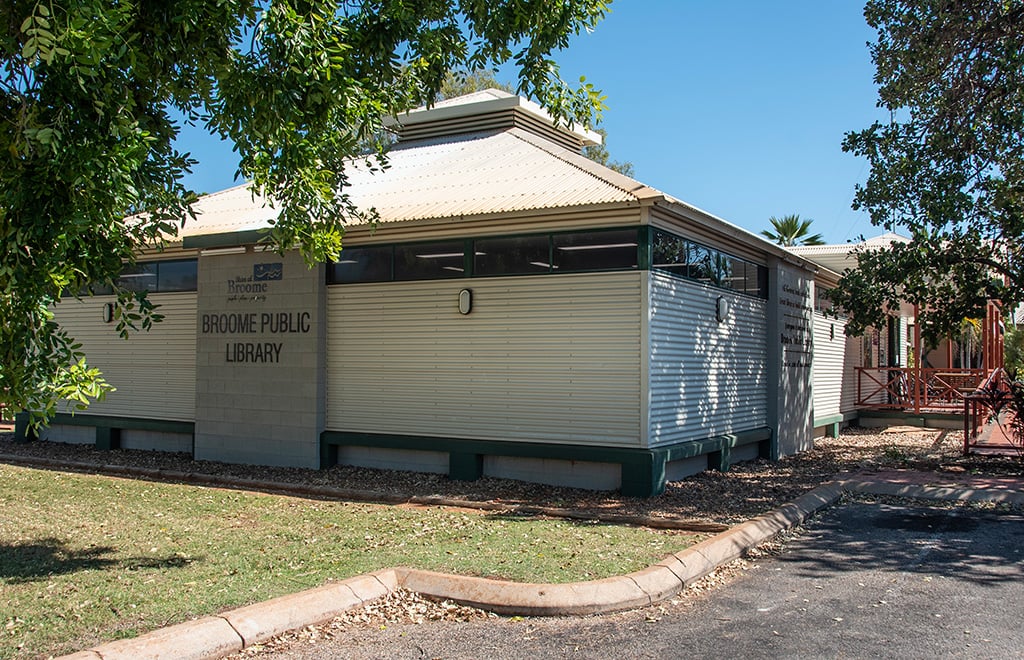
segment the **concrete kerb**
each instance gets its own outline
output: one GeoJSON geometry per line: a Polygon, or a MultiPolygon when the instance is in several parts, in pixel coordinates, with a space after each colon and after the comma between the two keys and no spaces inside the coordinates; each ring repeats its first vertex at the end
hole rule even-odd
{"type": "Polygon", "coordinates": [[[451,600],[501,613],[538,616],[599,614],[642,607],[671,597],[720,566],[744,555],[747,551],[838,501],[844,492],[860,492],[909,498],[1006,502],[1024,505],[1024,490],[1001,490],[994,493],[980,489],[919,486],[853,478],[826,483],[771,512],[741,524],[637,572],[596,581],[562,584],[527,584],[401,568],[387,569],[148,633],[137,638],[112,642],[65,657],[59,660],[112,660],[116,658],[217,658],[287,631],[326,621],[348,609],[360,606],[401,588],[435,598],[451,600]]]}
{"type": "Polygon", "coordinates": [[[1017,505],[1024,505],[1024,491],[989,487],[981,488],[969,488],[965,486],[939,486],[910,484],[851,478],[842,482],[846,491],[877,495],[885,495],[905,498],[950,501],[990,502],[1017,505]]]}

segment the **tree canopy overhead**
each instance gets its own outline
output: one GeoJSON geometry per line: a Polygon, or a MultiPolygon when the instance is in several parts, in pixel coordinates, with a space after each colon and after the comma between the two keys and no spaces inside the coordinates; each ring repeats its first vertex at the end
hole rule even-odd
{"type": "MultiPolygon", "coordinates": [[[[347,201],[345,163],[382,131],[385,118],[435,101],[449,70],[490,68],[510,60],[518,69],[518,92],[538,100],[558,121],[591,124],[602,106],[600,94],[584,81],[573,87],[562,81],[550,53],[567,46],[571,35],[593,28],[606,12],[608,0],[23,0],[0,2],[0,300],[0,404],[51,414],[61,399],[85,403],[108,388],[96,371],[88,368],[76,343],[52,320],[51,304],[91,283],[112,284],[142,246],[158,245],[186,221],[194,194],[181,183],[193,160],[173,147],[178,128],[170,116],[173,110],[235,144],[241,175],[275,202],[281,211],[270,236],[280,248],[300,247],[310,263],[334,256],[340,248],[344,219],[360,212],[347,201]]],[[[152,321],[152,307],[143,296],[121,291],[116,312],[121,330],[152,321]]]]}
{"type": "Polygon", "coordinates": [[[843,149],[868,159],[871,169],[867,182],[856,190],[854,209],[867,209],[874,224],[910,237],[910,243],[893,243],[888,249],[860,252],[857,269],[846,275],[831,297],[850,312],[852,332],[880,323],[887,310],[896,308],[900,297],[921,307],[920,326],[932,337],[955,329],[962,319],[981,316],[986,298],[997,298],[1012,306],[1024,299],[1024,53],[1024,0],[869,0],[864,15],[879,35],[871,48],[879,91],[879,106],[890,112],[892,121],[847,134],[843,149]]]}

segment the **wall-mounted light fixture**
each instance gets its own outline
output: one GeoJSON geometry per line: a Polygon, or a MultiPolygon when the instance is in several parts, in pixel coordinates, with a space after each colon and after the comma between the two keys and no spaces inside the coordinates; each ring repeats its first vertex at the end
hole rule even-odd
{"type": "Polygon", "coordinates": [[[102,319],[104,323],[108,323],[112,322],[114,315],[114,303],[108,302],[103,304],[102,311],[102,319]]]}
{"type": "Polygon", "coordinates": [[[835,325],[831,323],[830,328],[830,340],[834,340],[835,338],[835,325]]]}
{"type": "Polygon", "coordinates": [[[458,306],[460,314],[467,315],[472,311],[472,291],[469,289],[463,289],[459,292],[458,301],[458,306]]]}
{"type": "Polygon", "coordinates": [[[716,317],[718,322],[721,323],[725,321],[729,315],[730,307],[729,300],[723,296],[717,297],[716,306],[716,317]]]}

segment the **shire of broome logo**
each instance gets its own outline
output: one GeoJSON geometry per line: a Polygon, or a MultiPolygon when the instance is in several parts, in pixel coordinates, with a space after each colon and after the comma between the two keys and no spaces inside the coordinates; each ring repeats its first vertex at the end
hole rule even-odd
{"type": "Polygon", "coordinates": [[[276,263],[266,263],[254,264],[253,269],[253,281],[262,281],[283,280],[283,265],[280,261],[276,263]]]}

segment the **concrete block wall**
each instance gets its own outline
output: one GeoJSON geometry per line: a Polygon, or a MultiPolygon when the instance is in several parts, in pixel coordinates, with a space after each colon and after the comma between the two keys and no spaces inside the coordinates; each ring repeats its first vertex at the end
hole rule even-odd
{"type": "Polygon", "coordinates": [[[812,369],[814,346],[812,326],[814,291],[813,277],[810,273],[781,262],[770,264],[770,291],[768,311],[768,340],[767,349],[769,379],[769,422],[775,432],[774,458],[791,455],[811,449],[813,445],[813,392],[812,369]]]}
{"type": "Polygon", "coordinates": [[[319,436],[324,424],[324,336],[325,281],[323,265],[309,269],[296,251],[284,255],[252,250],[242,253],[201,255],[199,261],[195,453],[197,459],[296,467],[319,467],[319,436]]]}

